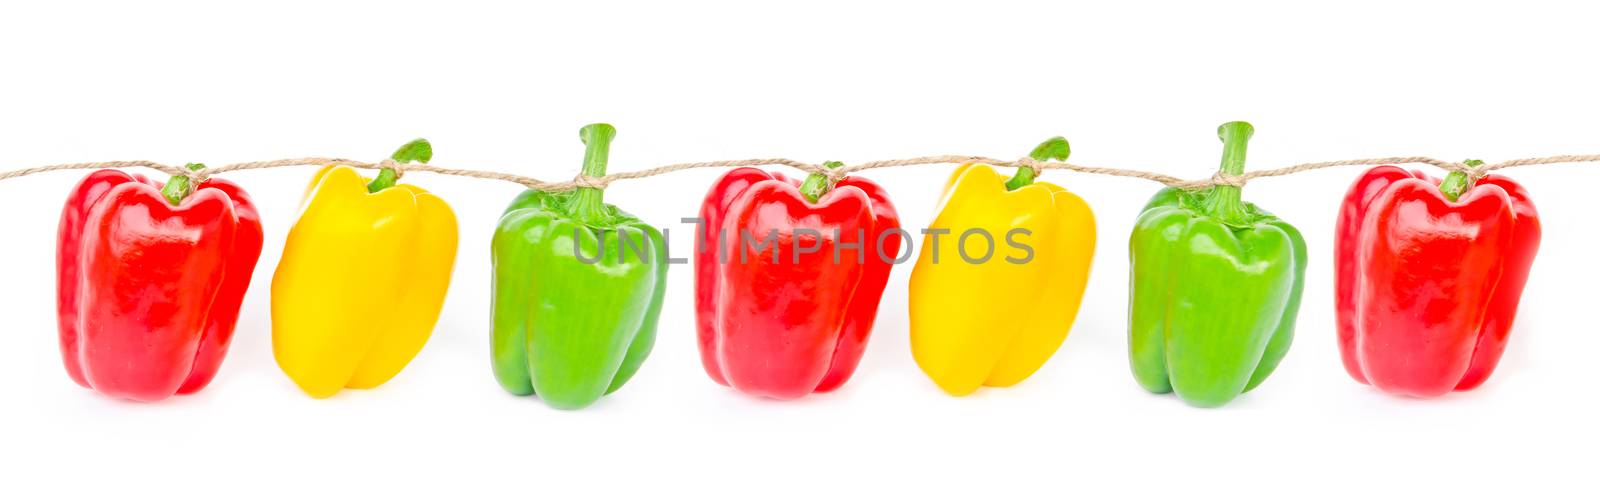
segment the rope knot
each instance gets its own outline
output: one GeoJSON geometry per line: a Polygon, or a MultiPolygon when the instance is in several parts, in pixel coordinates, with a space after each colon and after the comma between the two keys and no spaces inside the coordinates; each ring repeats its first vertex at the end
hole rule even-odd
{"type": "Polygon", "coordinates": [[[378,163],[380,169],[391,169],[395,174],[395,179],[397,180],[403,177],[406,170],[403,163],[398,162],[393,159],[384,159],[378,163]]]}
{"type": "Polygon", "coordinates": [[[1020,166],[1026,167],[1032,170],[1036,174],[1042,174],[1044,170],[1044,163],[1032,158],[1033,157],[1025,156],[1020,158],[1018,162],[1020,166]]]}
{"type": "Polygon", "coordinates": [[[848,172],[842,163],[837,163],[838,167],[830,167],[828,162],[819,166],[815,166],[815,173],[824,175],[827,179],[830,186],[835,184],[848,175],[848,172]]]}
{"type": "Polygon", "coordinates": [[[1466,175],[1470,185],[1475,183],[1488,173],[1490,169],[1490,165],[1481,163],[1476,165],[1470,164],[1466,162],[1452,162],[1448,170],[1451,172],[1459,172],[1466,175]]]}
{"type": "Polygon", "coordinates": [[[190,186],[197,186],[207,181],[212,170],[211,168],[193,169],[186,165],[169,166],[173,168],[167,173],[176,176],[182,176],[190,178],[190,186]]]}
{"type": "Polygon", "coordinates": [[[609,181],[603,177],[599,178],[590,177],[586,175],[580,174],[571,182],[578,187],[585,187],[599,189],[604,189],[608,186],[609,181]]]}
{"type": "Polygon", "coordinates": [[[1245,177],[1232,175],[1222,171],[1218,171],[1212,175],[1210,181],[1213,185],[1220,186],[1224,186],[1243,187],[1247,180],[1245,177]]]}

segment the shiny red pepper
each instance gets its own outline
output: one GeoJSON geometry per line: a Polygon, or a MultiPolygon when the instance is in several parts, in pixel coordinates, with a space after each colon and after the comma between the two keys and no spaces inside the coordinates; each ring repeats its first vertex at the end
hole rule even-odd
{"type": "Polygon", "coordinates": [[[1391,166],[1370,169],[1349,188],[1338,220],[1336,244],[1338,335],[1344,365],[1353,378],[1391,393],[1427,398],[1479,386],[1490,376],[1503,352],[1529,270],[1540,242],[1540,222],[1526,190],[1510,179],[1492,174],[1474,182],[1461,171],[1439,180],[1391,166]]]}
{"type": "Polygon", "coordinates": [[[257,212],[242,188],[226,180],[208,179],[194,187],[187,176],[176,176],[165,185],[116,170],[101,170],[87,175],[69,195],[62,212],[58,233],[58,316],[61,351],[68,374],[79,384],[111,396],[152,402],[202,389],[213,379],[228,348],[240,306],[262,246],[262,230],[257,212]]]}
{"type": "Polygon", "coordinates": [[[897,212],[880,186],[859,177],[846,177],[830,186],[826,176],[814,174],[803,183],[754,168],[738,168],[727,173],[715,183],[706,196],[700,214],[702,242],[696,249],[696,302],[700,351],[705,369],[715,382],[755,395],[787,400],[838,388],[850,378],[862,356],[892,264],[898,258],[902,241],[897,212]]]}

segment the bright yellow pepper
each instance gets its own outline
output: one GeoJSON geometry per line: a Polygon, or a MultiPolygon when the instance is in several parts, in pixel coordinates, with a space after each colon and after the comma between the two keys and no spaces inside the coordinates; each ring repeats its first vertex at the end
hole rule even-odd
{"type": "MultiPolygon", "coordinates": [[[[384,169],[372,183],[347,166],[327,166],[311,179],[298,221],[291,227],[282,257],[272,280],[271,301],[274,355],[281,369],[305,392],[315,398],[331,397],[343,388],[375,388],[392,378],[414,358],[429,338],[441,310],[456,255],[458,230],[455,215],[442,199],[411,184],[394,184],[396,176],[392,169],[384,169]]],[[[421,138],[401,148],[393,157],[397,162],[428,161],[432,149],[421,138]]]]}
{"type": "MultiPolygon", "coordinates": [[[[967,164],[955,169],[944,190],[938,213],[924,237],[922,251],[911,275],[909,294],[910,338],[913,357],[924,372],[942,389],[955,396],[969,395],[981,386],[1009,387],[1029,377],[1055,353],[1070,331],[1084,292],[1095,242],[1094,215],[1082,199],[1051,183],[1033,183],[1034,169],[1024,166],[1008,181],[987,165],[967,164]]],[[[1058,137],[1041,144],[1031,155],[1036,160],[1065,159],[1070,151],[1066,140],[1058,137]]]]}

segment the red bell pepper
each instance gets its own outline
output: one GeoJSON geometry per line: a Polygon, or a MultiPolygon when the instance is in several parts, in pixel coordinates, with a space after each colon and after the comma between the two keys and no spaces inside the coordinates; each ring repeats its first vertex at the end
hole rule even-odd
{"type": "Polygon", "coordinates": [[[850,378],[862,356],[892,264],[898,259],[902,234],[897,213],[881,187],[865,178],[847,177],[830,186],[827,177],[816,173],[802,182],[753,168],[738,168],[727,173],[716,182],[706,195],[700,214],[702,242],[696,249],[696,302],[700,352],[705,370],[715,382],[755,395],[787,400],[838,388],[850,378]]]}
{"type": "Polygon", "coordinates": [[[100,170],[86,176],[69,195],[62,212],[58,233],[58,315],[61,351],[68,374],[79,384],[112,396],[144,401],[155,401],[200,390],[212,380],[227,350],[239,309],[262,246],[262,227],[251,200],[239,186],[223,179],[208,179],[194,187],[187,176],[176,176],[165,185],[116,170],[100,170]]]}
{"type": "Polygon", "coordinates": [[[1465,173],[1455,172],[1440,181],[1419,172],[1409,172],[1393,166],[1379,166],[1368,171],[1349,188],[1338,221],[1336,242],[1338,335],[1343,363],[1352,378],[1388,392],[1424,398],[1477,387],[1491,374],[1503,352],[1527,276],[1540,241],[1540,222],[1526,190],[1508,178],[1490,174],[1473,183],[1465,173]]]}

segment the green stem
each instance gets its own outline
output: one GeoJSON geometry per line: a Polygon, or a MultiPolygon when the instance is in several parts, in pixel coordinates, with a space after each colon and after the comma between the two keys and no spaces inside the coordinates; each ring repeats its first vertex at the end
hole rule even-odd
{"type": "MultiPolygon", "coordinates": [[[[599,178],[605,176],[608,162],[610,143],[617,133],[613,126],[601,123],[587,125],[580,129],[580,138],[587,146],[583,164],[582,174],[589,178],[599,178]]],[[[604,218],[603,189],[592,187],[581,187],[576,190],[572,203],[572,214],[579,222],[592,223],[604,218]]]]}
{"type": "MultiPolygon", "coordinates": [[[[161,191],[162,196],[171,204],[175,206],[179,205],[181,201],[194,191],[194,187],[191,178],[185,175],[175,175],[170,178],[161,191]]],[[[191,163],[184,166],[191,171],[197,171],[205,168],[204,164],[196,163],[191,163]]]]}
{"type": "MultiPolygon", "coordinates": [[[[402,146],[391,155],[390,159],[402,164],[413,162],[427,163],[431,160],[432,154],[431,144],[426,139],[418,138],[402,146]]],[[[390,168],[383,168],[379,173],[367,186],[369,193],[375,193],[394,186],[399,177],[397,172],[390,168]]]]}
{"type": "MultiPolygon", "coordinates": [[[[1467,172],[1459,171],[1453,171],[1444,178],[1439,187],[1441,191],[1449,201],[1454,202],[1468,189],[1472,187],[1476,181],[1467,172]]],[[[1485,163],[1480,160],[1475,159],[1465,161],[1466,166],[1477,167],[1485,163]]]]}
{"type": "MultiPolygon", "coordinates": [[[[1070,145],[1064,137],[1057,136],[1040,143],[1028,156],[1037,161],[1045,161],[1052,160],[1065,161],[1070,155],[1070,145]]],[[[1038,174],[1032,167],[1023,166],[1018,168],[1014,176],[1007,180],[1005,185],[1009,192],[1030,184],[1034,181],[1038,174]]]]}
{"type": "MultiPolygon", "coordinates": [[[[1253,128],[1248,122],[1234,121],[1219,126],[1218,135],[1224,144],[1224,148],[1220,167],[1220,171],[1231,176],[1241,175],[1244,171],[1248,140],[1253,136],[1253,128]]],[[[1213,187],[1205,202],[1205,212],[1227,224],[1243,224],[1246,214],[1241,198],[1241,190],[1239,186],[1218,185],[1213,187]]]]}
{"type": "MultiPolygon", "coordinates": [[[[823,173],[812,173],[800,185],[799,190],[808,202],[815,203],[827,192],[833,187],[827,175],[823,173]]],[[[828,161],[823,165],[830,169],[835,169],[845,166],[841,161],[828,161]]]]}

